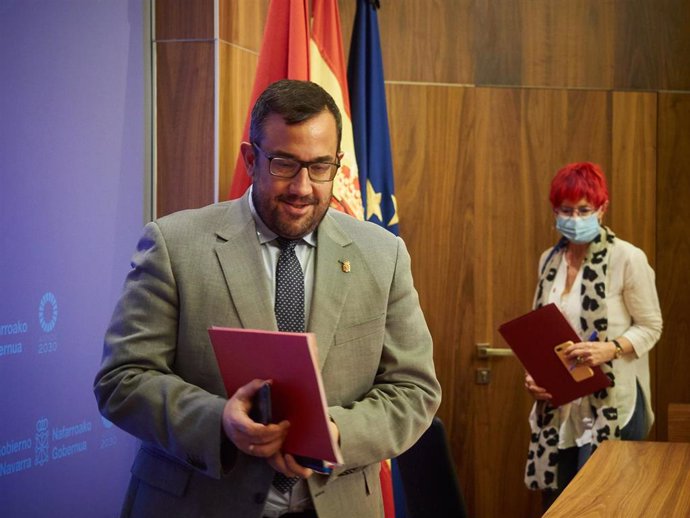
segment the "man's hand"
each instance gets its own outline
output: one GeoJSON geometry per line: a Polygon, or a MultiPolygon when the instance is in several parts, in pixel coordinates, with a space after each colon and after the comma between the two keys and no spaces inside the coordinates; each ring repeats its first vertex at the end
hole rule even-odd
{"type": "Polygon", "coordinates": [[[331,436],[334,443],[339,445],[340,441],[339,430],[336,423],[331,419],[330,418],[328,423],[329,427],[329,431],[331,436]]]}
{"type": "Polygon", "coordinates": [[[288,431],[289,421],[283,421],[279,423],[265,425],[255,422],[249,417],[248,413],[251,408],[253,396],[266,381],[256,379],[239,388],[227,402],[224,408],[222,419],[223,431],[239,450],[249,455],[260,457],[271,457],[279,453],[288,431]]]}
{"type": "Polygon", "coordinates": [[[273,468],[273,469],[282,473],[288,477],[299,477],[304,479],[308,478],[313,474],[313,470],[304,467],[297,463],[297,462],[291,454],[284,454],[280,451],[268,458],[268,462],[273,468]]]}

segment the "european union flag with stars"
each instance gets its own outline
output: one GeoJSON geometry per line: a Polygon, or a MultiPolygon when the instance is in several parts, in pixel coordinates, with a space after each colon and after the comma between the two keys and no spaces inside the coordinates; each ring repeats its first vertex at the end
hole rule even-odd
{"type": "Polygon", "coordinates": [[[358,0],[356,15],[352,35],[348,67],[348,81],[355,148],[365,219],[379,224],[398,236],[398,221],[397,204],[394,193],[394,183],[381,51],[376,8],[378,3],[370,0],[358,0]]]}

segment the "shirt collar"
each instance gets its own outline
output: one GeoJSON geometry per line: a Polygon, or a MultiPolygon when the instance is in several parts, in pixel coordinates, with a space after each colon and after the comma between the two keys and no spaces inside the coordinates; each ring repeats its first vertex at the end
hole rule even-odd
{"type": "MultiPolygon", "coordinates": [[[[256,231],[260,244],[265,244],[274,240],[279,236],[268,228],[259,215],[254,205],[252,195],[253,185],[248,189],[250,189],[248,197],[251,214],[255,222],[256,231]]],[[[300,239],[311,247],[316,247],[317,240],[316,239],[316,231],[312,231],[300,239]]]]}

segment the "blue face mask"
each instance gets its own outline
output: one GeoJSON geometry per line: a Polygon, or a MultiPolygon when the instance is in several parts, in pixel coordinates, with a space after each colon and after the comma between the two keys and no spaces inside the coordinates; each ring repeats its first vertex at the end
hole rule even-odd
{"type": "Polygon", "coordinates": [[[600,232],[600,226],[597,212],[586,217],[569,217],[557,216],[556,228],[563,236],[573,243],[578,244],[583,244],[588,243],[595,239],[600,232]]]}

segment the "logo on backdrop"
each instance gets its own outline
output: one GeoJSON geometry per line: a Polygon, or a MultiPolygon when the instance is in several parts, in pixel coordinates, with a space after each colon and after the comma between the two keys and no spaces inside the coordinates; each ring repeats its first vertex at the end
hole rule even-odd
{"type": "MultiPolygon", "coordinates": [[[[44,466],[50,461],[57,461],[74,455],[86,453],[89,449],[89,440],[92,436],[93,428],[92,421],[85,419],[76,423],[50,427],[49,418],[43,417],[36,421],[34,438],[29,437],[7,439],[0,442],[0,477],[11,475],[36,467],[44,466]]],[[[117,443],[117,438],[115,436],[105,439],[101,438],[101,449],[109,447],[117,443]]]]}
{"type": "Polygon", "coordinates": [[[35,464],[41,466],[47,463],[49,459],[49,443],[48,420],[47,418],[41,418],[36,423],[35,448],[35,464]]]}
{"type": "Polygon", "coordinates": [[[50,333],[54,328],[56,324],[58,315],[58,307],[55,295],[51,292],[46,292],[42,297],[39,306],[39,322],[42,329],[45,333],[50,333]]]}
{"type": "MultiPolygon", "coordinates": [[[[58,306],[57,299],[53,292],[47,291],[42,296],[39,303],[38,312],[38,322],[43,333],[37,339],[37,352],[40,354],[52,353],[58,351],[58,346],[57,335],[54,331],[57,323],[58,315],[58,306]]],[[[26,340],[29,335],[29,326],[26,321],[19,320],[9,323],[0,323],[0,357],[14,355],[19,355],[25,351],[25,345],[21,338],[26,340]],[[12,342],[5,342],[9,340],[12,342]]]]}
{"type": "Polygon", "coordinates": [[[23,343],[21,342],[22,336],[28,333],[28,326],[27,322],[19,320],[18,321],[5,324],[0,323],[0,341],[11,340],[9,343],[0,343],[0,357],[8,355],[17,355],[23,352],[23,343]]]}

